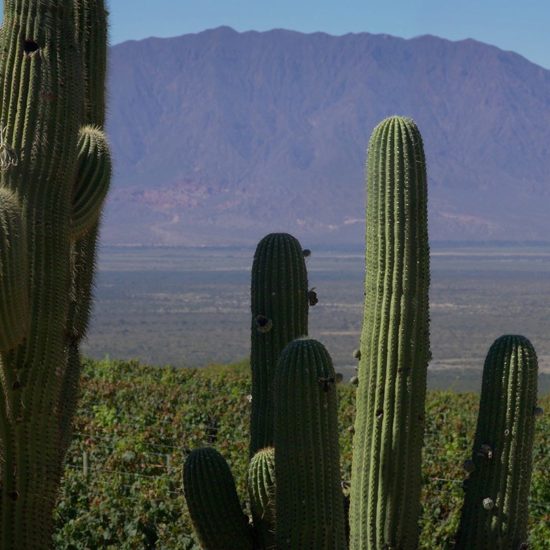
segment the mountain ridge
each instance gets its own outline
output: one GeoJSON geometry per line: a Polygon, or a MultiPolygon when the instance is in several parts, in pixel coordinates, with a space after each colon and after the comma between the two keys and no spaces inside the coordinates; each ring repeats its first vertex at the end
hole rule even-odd
{"type": "Polygon", "coordinates": [[[365,149],[373,126],[386,115],[403,114],[416,119],[424,137],[429,168],[431,237],[435,240],[544,240],[550,228],[547,213],[550,190],[550,154],[546,143],[550,143],[550,72],[518,55],[471,39],[452,41],[428,35],[408,39],[365,33],[334,35],[281,30],[237,32],[227,26],[173,38],[153,38],[125,42],[111,48],[108,129],[114,150],[115,176],[103,231],[105,243],[188,245],[242,244],[253,242],[269,231],[289,231],[310,242],[359,243],[363,241],[365,149]]]}

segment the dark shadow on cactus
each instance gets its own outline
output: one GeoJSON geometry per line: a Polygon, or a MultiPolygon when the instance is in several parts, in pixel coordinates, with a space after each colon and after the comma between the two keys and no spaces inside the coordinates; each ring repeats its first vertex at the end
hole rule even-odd
{"type": "Polygon", "coordinates": [[[25,54],[29,55],[39,50],[39,45],[33,40],[28,39],[24,41],[24,47],[23,47],[25,54]]]}

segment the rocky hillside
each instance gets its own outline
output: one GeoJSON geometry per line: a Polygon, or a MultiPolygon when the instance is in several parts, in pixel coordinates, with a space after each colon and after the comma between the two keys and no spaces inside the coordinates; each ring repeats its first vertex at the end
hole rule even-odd
{"type": "Polygon", "coordinates": [[[385,35],[352,34],[336,37],[321,33],[305,34],[283,30],[239,33],[226,27],[174,38],[130,41],[111,48],[109,131],[114,150],[116,173],[103,233],[105,243],[150,244],[246,244],[273,230],[289,230],[309,243],[361,243],[363,239],[365,150],[372,127],[382,118],[396,113],[414,117],[423,133],[429,165],[431,234],[433,240],[547,240],[550,228],[550,72],[513,53],[471,40],[453,42],[429,36],[406,40],[385,35]]]}

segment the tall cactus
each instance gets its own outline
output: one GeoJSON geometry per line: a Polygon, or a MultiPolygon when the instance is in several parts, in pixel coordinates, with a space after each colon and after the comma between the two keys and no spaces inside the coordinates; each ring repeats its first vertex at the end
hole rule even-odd
{"type": "Polygon", "coordinates": [[[359,369],[350,508],[351,548],[416,548],[419,534],[418,523],[427,367],[429,352],[429,251],[427,221],[427,190],[425,157],[420,132],[412,119],[392,117],[381,122],[373,132],[368,149],[365,306],[359,369]]]}
{"type": "MultiPolygon", "coordinates": [[[[83,72],[94,72],[95,86],[105,86],[101,73],[95,74],[95,67],[83,67],[78,42],[74,0],[5,0],[0,44],[3,54],[0,58],[0,199],[0,222],[7,217],[11,195],[20,209],[13,221],[21,225],[21,230],[0,228],[0,236],[14,251],[6,261],[19,264],[18,281],[20,298],[9,290],[14,285],[9,276],[17,267],[0,266],[0,295],[9,294],[18,302],[18,323],[22,323],[24,335],[5,315],[1,320],[0,379],[0,505],[1,523],[0,548],[38,549],[51,547],[52,517],[76,394],[78,347],[82,334],[75,336],[76,331],[69,318],[74,241],[87,231],[81,224],[78,236],[74,231],[74,197],[77,188],[92,190],[95,185],[94,179],[77,182],[79,129],[85,122],[83,72]],[[26,250],[24,259],[13,257],[17,250],[26,250]]],[[[79,206],[85,210],[89,221],[98,220],[104,196],[98,200],[97,192],[87,192],[79,198],[79,206]]],[[[102,0],[88,0],[87,7],[102,6],[102,0]]],[[[98,165],[99,172],[108,173],[108,167],[98,165]]],[[[108,155],[102,155],[108,165],[108,155]]]]}
{"type": "Polygon", "coordinates": [[[308,297],[307,274],[303,251],[297,239],[286,233],[272,233],[263,238],[257,246],[252,267],[251,302],[252,319],[251,334],[252,403],[250,455],[251,457],[259,450],[273,445],[273,381],[275,370],[280,353],[289,342],[298,337],[307,335],[308,325],[308,297]]]}
{"type": "Polygon", "coordinates": [[[275,405],[275,425],[276,517],[276,546],[279,550],[304,548],[342,550],[347,547],[345,530],[344,503],[341,485],[338,438],[335,373],[330,356],[322,344],[312,339],[296,339],[283,350],[277,368],[274,385],[275,405]]]}
{"type": "Polygon", "coordinates": [[[525,337],[507,335],[497,339],[490,348],[484,366],[481,399],[472,458],[465,467],[472,472],[467,480],[465,498],[457,540],[457,548],[516,549],[527,547],[528,496],[530,487],[537,392],[537,380],[538,370],[536,353],[530,342],[525,337]]]}

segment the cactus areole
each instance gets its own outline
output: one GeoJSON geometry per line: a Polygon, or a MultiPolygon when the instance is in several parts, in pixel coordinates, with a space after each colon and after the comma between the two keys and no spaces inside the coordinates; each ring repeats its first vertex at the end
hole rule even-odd
{"type": "Polygon", "coordinates": [[[426,166],[421,135],[413,120],[393,116],[378,125],[373,132],[368,149],[365,304],[358,375],[357,406],[352,474],[350,521],[352,549],[377,548],[413,549],[417,547],[419,531],[418,525],[425,398],[429,343],[428,291],[429,287],[429,254],[427,220],[427,193],[426,166]]]}
{"type": "MultiPolygon", "coordinates": [[[[110,158],[102,130],[103,118],[89,115],[92,102],[96,112],[104,112],[103,95],[96,91],[104,88],[106,40],[98,40],[98,35],[106,36],[106,12],[102,0],[5,0],[3,24],[0,33],[0,243],[0,296],[4,296],[0,330],[0,549],[50,549],[53,524],[52,513],[62,472],[63,459],[69,442],[80,367],[78,347],[86,328],[94,261],[85,261],[76,250],[79,240],[88,237],[98,222],[110,175],[110,158]],[[94,143],[79,147],[79,129],[92,123],[94,143]],[[94,64],[90,65],[84,52],[91,50],[94,64]]],[[[95,241],[87,247],[88,259],[93,256],[95,241]]]]}

